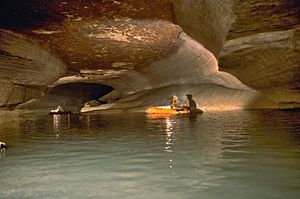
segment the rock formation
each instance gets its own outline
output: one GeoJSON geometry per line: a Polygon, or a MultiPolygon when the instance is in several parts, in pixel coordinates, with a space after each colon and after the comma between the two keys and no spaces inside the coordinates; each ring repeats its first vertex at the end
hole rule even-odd
{"type": "MultiPolygon", "coordinates": [[[[198,105],[205,109],[252,108],[289,108],[300,107],[300,65],[299,47],[300,43],[300,3],[294,0],[275,0],[271,2],[260,0],[227,0],[223,1],[211,0],[160,0],[146,1],[122,0],[81,1],[55,0],[51,1],[35,0],[29,2],[18,0],[3,0],[0,6],[0,82],[1,86],[0,107],[13,109],[18,105],[18,109],[34,108],[31,103],[41,103],[38,101],[27,103],[30,99],[40,99],[44,95],[48,96],[51,88],[66,84],[70,85],[68,89],[77,89],[73,86],[79,83],[107,85],[114,89],[113,93],[104,97],[110,104],[101,107],[122,109],[133,108],[142,109],[151,105],[168,104],[171,96],[175,94],[184,102],[186,93],[192,93],[198,105]]],[[[91,100],[97,100],[93,98],[83,98],[91,100]]]]}
{"type": "Polygon", "coordinates": [[[1,42],[0,51],[0,85],[1,94],[0,99],[0,106],[11,106],[19,104],[40,96],[43,89],[60,77],[66,74],[67,68],[63,62],[33,42],[9,31],[0,30],[0,44],[1,42]]]}

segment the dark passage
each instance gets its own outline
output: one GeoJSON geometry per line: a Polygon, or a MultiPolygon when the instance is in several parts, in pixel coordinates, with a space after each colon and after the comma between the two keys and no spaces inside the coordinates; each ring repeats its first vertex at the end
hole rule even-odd
{"type": "Polygon", "coordinates": [[[18,107],[18,109],[24,109],[31,110],[40,109],[45,110],[45,109],[49,110],[54,109],[59,105],[63,107],[64,109],[69,110],[75,113],[79,112],[85,102],[93,100],[97,100],[101,97],[107,94],[113,90],[113,88],[109,86],[101,84],[91,83],[71,83],[57,86],[49,89],[44,97],[18,107]]]}
{"type": "Polygon", "coordinates": [[[49,90],[49,91],[48,95],[52,95],[64,97],[68,97],[77,98],[81,99],[85,101],[90,100],[97,99],[107,94],[113,90],[113,88],[109,86],[101,84],[91,83],[69,83],[71,84],[66,84],[57,86],[49,90]]]}

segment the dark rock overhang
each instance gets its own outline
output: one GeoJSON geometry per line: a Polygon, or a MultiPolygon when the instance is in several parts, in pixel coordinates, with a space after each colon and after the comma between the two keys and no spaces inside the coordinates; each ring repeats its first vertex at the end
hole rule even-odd
{"type": "MultiPolygon", "coordinates": [[[[110,85],[126,95],[140,91],[184,84],[198,84],[199,88],[206,84],[213,84],[228,89],[243,90],[252,94],[229,94],[224,98],[226,91],[199,90],[199,103],[222,106],[230,101],[230,106],[265,107],[285,107],[284,102],[289,106],[296,106],[300,102],[299,93],[299,19],[300,7],[298,2],[294,0],[283,1],[279,0],[270,2],[258,0],[237,1],[201,0],[192,1],[174,0],[135,1],[131,0],[104,0],[100,1],[58,0],[49,1],[43,0],[24,1],[18,0],[3,0],[0,7],[1,51],[1,65],[5,72],[1,82],[7,86],[3,87],[2,105],[18,104],[39,96],[46,87],[75,82],[98,83],[110,85]],[[259,105],[247,102],[254,97],[253,92],[259,92],[259,105]],[[238,80],[229,75],[218,71],[218,69],[228,72],[236,76],[238,80]],[[37,75],[28,76],[24,72],[33,67],[31,74],[37,75]],[[201,44],[195,44],[190,36],[201,44]],[[204,94],[208,98],[204,100],[200,96],[204,94]],[[53,68],[60,72],[52,72],[53,68]]],[[[182,96],[187,87],[183,85],[182,96]]]]}

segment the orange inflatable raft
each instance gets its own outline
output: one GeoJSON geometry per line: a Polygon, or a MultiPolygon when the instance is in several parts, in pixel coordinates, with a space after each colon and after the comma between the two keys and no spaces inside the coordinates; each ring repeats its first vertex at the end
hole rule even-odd
{"type": "Polygon", "coordinates": [[[169,106],[158,106],[154,107],[150,107],[145,110],[146,113],[155,114],[189,114],[190,111],[188,109],[184,108],[178,108],[174,109],[169,106]]]}

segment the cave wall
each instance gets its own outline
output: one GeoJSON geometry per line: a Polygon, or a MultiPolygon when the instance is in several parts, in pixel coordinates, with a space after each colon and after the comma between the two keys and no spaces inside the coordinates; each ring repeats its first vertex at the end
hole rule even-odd
{"type": "Polygon", "coordinates": [[[41,96],[43,89],[47,87],[50,84],[54,82],[62,76],[66,74],[67,70],[67,66],[61,61],[37,44],[28,40],[20,35],[7,31],[0,30],[0,85],[1,83],[0,90],[1,93],[0,98],[0,106],[13,106],[41,96]]]}
{"type": "Polygon", "coordinates": [[[175,23],[181,26],[185,32],[202,44],[209,50],[217,57],[218,57],[221,50],[225,41],[229,30],[230,30],[231,26],[235,19],[235,16],[233,12],[234,0],[221,0],[223,1],[215,0],[172,0],[173,4],[173,8],[175,23]]]}
{"type": "Polygon", "coordinates": [[[279,0],[270,1],[252,0],[244,1],[238,0],[232,10],[236,17],[229,31],[220,56],[219,65],[221,70],[231,73],[248,86],[256,90],[274,103],[273,106],[267,104],[263,107],[284,108],[291,108],[300,106],[300,51],[299,47],[300,41],[300,1],[290,0],[283,1],[279,0]]]}
{"type": "Polygon", "coordinates": [[[135,1],[131,0],[117,1],[83,1],[77,0],[55,1],[34,0],[29,2],[18,0],[5,0],[0,2],[0,92],[1,90],[0,107],[11,107],[41,96],[46,87],[75,82],[98,83],[112,86],[117,94],[123,98],[122,106],[152,105],[150,103],[167,102],[168,96],[162,98],[155,94],[160,87],[168,95],[176,94],[183,98],[186,92],[195,92],[197,102],[206,106],[222,107],[226,104],[231,107],[250,108],[279,108],[300,107],[299,88],[299,51],[300,3],[295,0],[276,0],[272,1],[254,0],[175,0],[135,1]],[[174,88],[178,87],[178,93],[174,88]]]}
{"type": "MultiPolygon", "coordinates": [[[[202,45],[185,33],[182,33],[178,39],[178,50],[173,54],[166,58],[153,62],[149,66],[133,71],[128,71],[119,78],[107,80],[103,79],[102,81],[114,87],[115,91],[121,94],[122,98],[104,106],[82,108],[84,112],[107,109],[135,109],[139,110],[149,106],[158,105],[169,105],[172,96],[176,95],[183,104],[188,105],[186,94],[193,94],[195,100],[199,107],[206,110],[218,110],[242,108],[249,108],[250,101],[259,96],[259,93],[246,86],[231,74],[225,72],[219,71],[217,60],[213,54],[202,45]]],[[[94,77],[90,76],[90,81],[97,81],[100,77],[94,77]]],[[[258,103],[254,106],[258,107],[258,103]]]]}
{"type": "Polygon", "coordinates": [[[233,7],[233,12],[235,16],[235,20],[232,24],[226,40],[230,40],[260,33],[282,31],[292,29],[299,28],[300,18],[300,2],[297,0],[274,0],[270,1],[256,0],[235,0],[235,3],[233,7]]]}
{"type": "Polygon", "coordinates": [[[281,31],[261,33],[227,41],[224,46],[221,56],[220,63],[223,69],[242,79],[244,83],[255,89],[260,89],[276,87],[289,88],[293,89],[299,87],[300,70],[300,58],[299,54],[300,46],[300,30],[288,30],[286,31],[281,31]]]}

